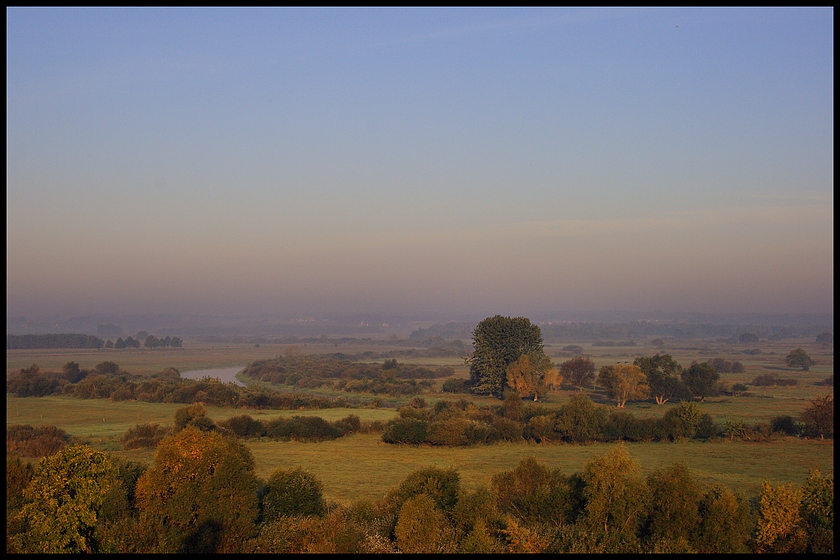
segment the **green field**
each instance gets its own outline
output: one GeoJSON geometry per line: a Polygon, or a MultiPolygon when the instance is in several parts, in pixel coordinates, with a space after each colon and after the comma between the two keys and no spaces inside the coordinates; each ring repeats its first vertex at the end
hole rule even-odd
{"type": "MultiPolygon", "coordinates": [[[[489,484],[493,474],[514,468],[523,458],[534,457],[567,473],[580,471],[588,461],[614,444],[576,445],[503,444],[462,448],[410,447],[382,444],[379,434],[358,434],[327,442],[307,443],[260,440],[247,442],[254,456],[258,475],[265,479],[276,469],[300,466],[316,475],[324,484],[326,498],[339,501],[375,499],[397,486],[412,470],[430,465],[457,468],[466,489],[489,484]]],[[[749,345],[762,351],[758,354],[746,355],[742,346],[712,341],[699,341],[662,348],[684,366],[716,357],[743,362],[745,373],[722,375],[724,383],[749,383],[757,376],[772,372],[798,379],[795,387],[750,387],[751,396],[709,398],[698,406],[717,421],[734,420],[750,424],[768,422],[777,415],[798,416],[814,397],[834,390],[817,384],[833,374],[833,347],[824,348],[807,341],[789,341],[749,345]],[[784,365],[785,354],[800,346],[818,363],[808,372],[792,370],[784,365]]],[[[737,441],[627,444],[632,456],[639,462],[644,472],[682,460],[703,483],[716,482],[755,497],[762,481],[803,483],[812,467],[833,472],[833,440],[819,441],[781,437],[765,444],[737,441]]],[[[70,397],[18,398],[7,395],[7,424],[56,425],[90,446],[147,463],[153,459],[153,450],[121,451],[120,436],[139,423],[171,424],[179,404],[154,404],[132,401],[82,400],[70,397]]],[[[7,350],[7,376],[36,362],[43,370],[59,370],[66,361],[75,361],[86,370],[105,360],[113,361],[129,372],[150,375],[172,366],[182,371],[238,366],[283,354],[287,345],[222,344],[192,343],[183,348],[155,350],[7,350]]],[[[244,412],[260,420],[299,414],[317,415],[331,421],[356,413],[364,422],[388,420],[396,415],[396,407],[407,399],[382,399],[387,408],[330,409],[313,411],[253,411],[208,407],[208,415],[215,423],[244,412]]],[[[661,349],[652,347],[596,347],[580,343],[598,367],[654,354],[661,349]]],[[[325,344],[298,345],[307,353],[385,351],[393,348],[325,344]]],[[[626,410],[637,415],[660,416],[676,403],[630,402],[626,410]]],[[[432,366],[451,365],[459,378],[469,374],[459,357],[405,360],[432,366]]],[[[478,404],[499,404],[498,400],[432,392],[423,396],[430,405],[438,399],[468,398],[478,404]]],[[[540,402],[547,407],[561,406],[578,390],[566,387],[540,402]]],[[[546,351],[558,365],[567,358],[558,354],[563,345],[546,345],[546,351]]],[[[592,398],[608,404],[602,393],[586,388],[592,398]]]]}

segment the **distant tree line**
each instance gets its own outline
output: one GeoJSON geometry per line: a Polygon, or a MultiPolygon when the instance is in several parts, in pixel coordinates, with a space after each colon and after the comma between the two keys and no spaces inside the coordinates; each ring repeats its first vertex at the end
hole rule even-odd
{"type": "MultiPolygon", "coordinates": [[[[544,322],[540,323],[544,339],[552,343],[560,343],[569,341],[618,341],[639,340],[651,337],[668,337],[676,339],[713,338],[727,340],[734,343],[758,342],[760,338],[768,340],[782,340],[788,338],[816,337],[817,343],[833,343],[833,336],[830,326],[801,326],[701,323],[676,323],[653,321],[634,321],[613,323],[585,322],[544,322]]],[[[427,337],[436,335],[449,339],[469,340],[477,323],[463,322],[451,322],[418,329],[411,333],[409,339],[427,337]]]]}
{"type": "Polygon", "coordinates": [[[117,349],[130,348],[139,348],[143,346],[148,348],[169,347],[182,347],[182,341],[178,336],[172,337],[168,336],[161,338],[151,335],[146,335],[143,342],[130,336],[125,339],[119,337],[115,343],[109,339],[105,341],[96,336],[83,334],[74,334],[43,334],[7,335],[7,350],[16,349],[84,348],[113,348],[117,349]]]}
{"type": "Polygon", "coordinates": [[[16,349],[79,348],[100,348],[104,346],[104,341],[98,337],[90,335],[72,334],[43,334],[7,335],[7,350],[16,349]]]}
{"type": "MultiPolygon", "coordinates": [[[[148,348],[171,347],[183,347],[182,341],[178,336],[173,337],[167,336],[163,338],[159,338],[153,335],[146,335],[142,344],[143,347],[148,348]]],[[[105,342],[105,348],[123,349],[124,348],[141,348],[141,343],[138,336],[137,340],[129,335],[124,341],[121,337],[114,343],[109,340],[105,342]]]]}

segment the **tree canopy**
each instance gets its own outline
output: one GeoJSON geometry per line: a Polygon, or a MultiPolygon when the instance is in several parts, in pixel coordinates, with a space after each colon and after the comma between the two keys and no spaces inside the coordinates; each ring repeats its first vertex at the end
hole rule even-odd
{"type": "Polygon", "coordinates": [[[646,377],[651,393],[657,404],[663,404],[671,399],[690,396],[690,392],[680,378],[682,368],[669,354],[656,354],[649,357],[637,357],[633,363],[639,367],[646,377]]]}
{"type": "Polygon", "coordinates": [[[708,396],[716,396],[718,393],[718,383],[720,376],[716,369],[710,363],[698,363],[694,362],[688,369],[682,371],[681,377],[682,381],[701,402],[708,396]]]}
{"type": "Polygon", "coordinates": [[[785,358],[785,362],[788,367],[796,368],[800,368],[804,371],[809,371],[810,367],[811,366],[816,364],[809,355],[801,348],[796,348],[789,353],[785,358]]]}
{"type": "Polygon", "coordinates": [[[470,380],[472,392],[476,394],[491,395],[501,399],[507,384],[507,368],[524,355],[530,355],[538,360],[545,355],[542,336],[539,326],[531,324],[529,319],[522,317],[513,318],[498,315],[484,319],[478,324],[473,332],[474,353],[470,362],[470,380]]]}
{"type": "Polygon", "coordinates": [[[595,366],[590,358],[579,355],[564,362],[560,365],[559,371],[563,378],[580,389],[585,385],[595,380],[595,366]]]}
{"type": "Polygon", "coordinates": [[[611,397],[615,399],[617,408],[624,408],[627,401],[647,398],[649,394],[649,387],[644,374],[639,366],[630,364],[617,364],[613,366],[603,366],[599,372],[598,383],[607,389],[611,397]]]}
{"type": "Polygon", "coordinates": [[[112,487],[117,484],[116,472],[105,454],[84,445],[68,447],[40,460],[31,482],[24,492],[24,504],[20,514],[28,523],[30,531],[15,536],[15,544],[21,552],[42,553],[74,553],[97,552],[98,544],[96,529],[102,506],[112,487]]]}

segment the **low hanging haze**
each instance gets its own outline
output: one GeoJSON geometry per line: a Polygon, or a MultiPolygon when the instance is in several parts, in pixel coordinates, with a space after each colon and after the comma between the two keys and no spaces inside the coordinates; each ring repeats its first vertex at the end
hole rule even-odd
{"type": "Polygon", "coordinates": [[[417,314],[442,318],[596,313],[607,311],[800,314],[833,314],[833,8],[67,8],[7,8],[7,317],[170,313],[286,317],[335,313],[417,314]]]}

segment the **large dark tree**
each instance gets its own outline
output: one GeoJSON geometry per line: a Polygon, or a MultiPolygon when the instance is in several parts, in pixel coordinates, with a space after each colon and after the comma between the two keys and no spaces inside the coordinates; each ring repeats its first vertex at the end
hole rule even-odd
{"type": "Polygon", "coordinates": [[[716,369],[710,363],[694,363],[681,373],[681,377],[682,381],[691,391],[694,396],[698,397],[701,402],[708,396],[716,396],[718,393],[718,382],[720,377],[716,369]]]}
{"type": "Polygon", "coordinates": [[[590,358],[578,355],[571,359],[564,362],[560,365],[559,372],[565,380],[581,389],[585,384],[595,381],[595,366],[590,358]]]}
{"type": "Polygon", "coordinates": [[[649,357],[637,357],[633,363],[639,367],[645,375],[650,389],[650,393],[655,399],[657,404],[663,404],[671,399],[691,397],[690,392],[680,378],[682,367],[669,354],[656,354],[649,357]]]}
{"type": "Polygon", "coordinates": [[[809,371],[811,365],[815,365],[815,363],[802,348],[797,348],[791,351],[785,358],[785,362],[788,367],[796,368],[800,368],[804,371],[809,371]]]}
{"type": "Polygon", "coordinates": [[[531,323],[529,319],[522,317],[512,318],[499,315],[482,320],[473,331],[473,341],[474,351],[470,364],[470,380],[472,393],[490,395],[502,398],[506,384],[506,370],[509,365],[515,362],[523,355],[534,354],[545,355],[540,327],[531,323]]]}

